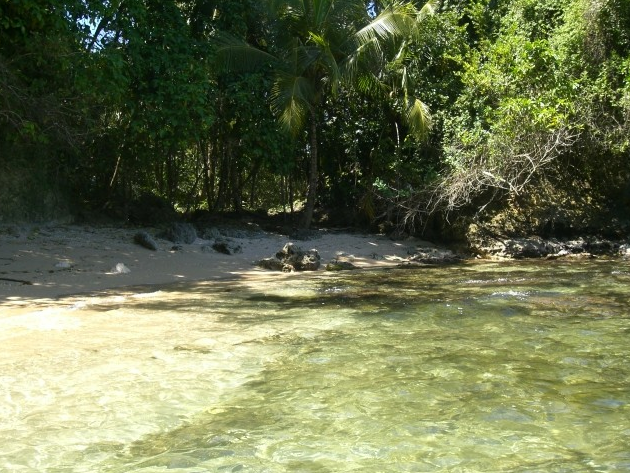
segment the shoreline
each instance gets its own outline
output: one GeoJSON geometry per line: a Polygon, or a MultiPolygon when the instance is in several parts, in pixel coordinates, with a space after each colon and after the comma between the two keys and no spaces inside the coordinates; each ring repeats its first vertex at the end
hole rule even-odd
{"type": "Polygon", "coordinates": [[[66,304],[68,300],[126,293],[144,288],[149,289],[185,283],[207,283],[264,277],[290,276],[298,273],[281,273],[256,267],[255,262],[272,256],[290,241],[304,249],[316,249],[321,257],[321,268],[307,273],[322,274],[327,263],[340,258],[350,262],[358,269],[392,268],[410,260],[410,256],[421,247],[436,247],[430,243],[413,237],[399,242],[382,235],[352,233],[318,230],[315,237],[306,241],[296,240],[283,235],[258,230],[226,239],[240,251],[228,255],[209,249],[210,239],[197,238],[193,243],[176,245],[170,241],[156,237],[157,251],[152,251],[134,243],[134,235],[141,230],[154,236],[159,234],[159,229],[82,225],[4,226],[0,227],[0,279],[0,310],[36,310],[43,307],[66,304]]]}
{"type": "Polygon", "coordinates": [[[630,245],[597,240],[588,241],[583,239],[561,243],[537,238],[504,240],[487,243],[486,248],[495,249],[512,257],[460,258],[442,247],[414,237],[396,241],[384,235],[322,229],[310,231],[311,238],[305,240],[263,230],[256,225],[243,223],[240,227],[211,227],[193,242],[186,244],[176,243],[160,237],[161,229],[154,227],[133,227],[105,225],[52,224],[0,225],[0,309],[5,316],[8,312],[35,310],[52,306],[68,305],[75,301],[155,290],[167,286],[172,287],[180,283],[193,284],[286,277],[304,273],[316,275],[326,273],[327,262],[339,261],[350,263],[355,270],[388,268],[429,263],[447,263],[451,257],[472,261],[499,261],[519,259],[578,259],[595,257],[590,248],[614,249],[613,253],[626,260],[630,258],[630,245]],[[290,242],[304,250],[316,249],[321,258],[319,270],[284,273],[261,268],[254,263],[273,256],[290,242]],[[147,232],[157,244],[157,252],[148,249],[133,241],[138,232],[147,232]],[[212,243],[220,240],[236,251],[226,255],[213,249],[212,243]],[[542,255],[529,257],[541,251],[542,255]]]}

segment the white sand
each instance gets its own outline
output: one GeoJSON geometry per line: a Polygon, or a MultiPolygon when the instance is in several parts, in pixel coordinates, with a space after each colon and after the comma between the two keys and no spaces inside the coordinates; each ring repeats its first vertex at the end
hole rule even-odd
{"type": "MultiPolygon", "coordinates": [[[[126,287],[233,278],[280,274],[267,271],[255,266],[255,261],[272,256],[291,240],[287,237],[273,233],[259,232],[253,238],[230,238],[231,243],[242,246],[242,252],[230,256],[213,251],[202,251],[202,247],[213,242],[199,239],[193,244],[183,244],[181,250],[172,251],[173,242],[156,238],[159,251],[151,251],[133,243],[133,237],[140,229],[68,225],[49,225],[40,227],[0,226],[0,312],[30,309],[58,303],[67,296],[91,293],[101,293],[126,287]],[[119,272],[114,268],[123,266],[130,272],[119,272]]],[[[431,245],[419,240],[394,241],[384,236],[340,233],[321,230],[318,237],[307,241],[293,241],[299,247],[318,250],[322,260],[321,272],[327,263],[340,256],[360,268],[395,266],[406,260],[419,245],[431,245]]],[[[143,229],[154,237],[158,229],[143,229]]]]}

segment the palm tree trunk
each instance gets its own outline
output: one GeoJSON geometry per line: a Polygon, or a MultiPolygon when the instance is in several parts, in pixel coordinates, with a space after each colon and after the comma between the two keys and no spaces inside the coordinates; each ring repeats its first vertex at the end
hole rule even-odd
{"type": "Polygon", "coordinates": [[[310,160],[307,197],[305,208],[304,221],[304,228],[309,229],[312,221],[317,192],[318,178],[318,164],[317,141],[317,128],[316,111],[311,108],[310,147],[310,160]]]}

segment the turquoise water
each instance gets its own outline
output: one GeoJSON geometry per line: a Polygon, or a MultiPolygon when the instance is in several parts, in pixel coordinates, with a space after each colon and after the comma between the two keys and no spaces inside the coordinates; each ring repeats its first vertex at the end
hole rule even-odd
{"type": "Polygon", "coordinates": [[[630,471],[630,265],[626,261],[592,261],[578,262],[469,263],[447,267],[306,275],[174,287],[116,298],[86,299],[67,309],[4,320],[4,352],[0,358],[0,470],[63,472],[276,472],[293,471],[316,472],[601,472],[630,471]]]}

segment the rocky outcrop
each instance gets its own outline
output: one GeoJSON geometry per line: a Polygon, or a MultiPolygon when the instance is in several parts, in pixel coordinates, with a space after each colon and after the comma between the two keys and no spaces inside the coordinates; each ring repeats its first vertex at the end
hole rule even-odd
{"type": "Polygon", "coordinates": [[[304,250],[290,242],[289,241],[273,258],[266,258],[257,262],[257,265],[263,268],[271,270],[287,272],[302,271],[314,271],[319,269],[321,259],[318,251],[314,249],[308,250],[304,250]]]}
{"type": "Polygon", "coordinates": [[[553,259],[565,257],[576,257],[585,258],[603,255],[619,255],[630,254],[624,248],[629,246],[621,243],[594,237],[572,239],[563,241],[552,238],[544,239],[538,236],[522,237],[503,237],[478,228],[472,224],[468,234],[469,249],[474,256],[503,259],[546,258],[553,259]]]}

